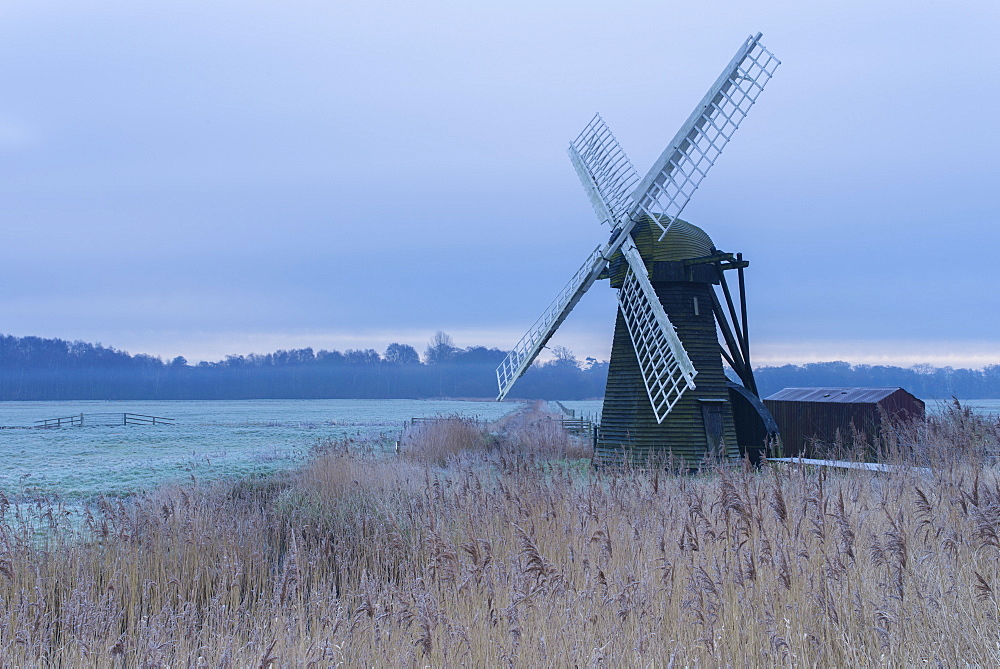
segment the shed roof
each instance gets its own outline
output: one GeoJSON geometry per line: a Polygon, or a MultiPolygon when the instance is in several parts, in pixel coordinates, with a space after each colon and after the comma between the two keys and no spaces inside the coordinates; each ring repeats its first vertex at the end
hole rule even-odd
{"type": "Polygon", "coordinates": [[[824,388],[786,388],[767,397],[766,400],[831,403],[876,403],[899,391],[910,394],[900,387],[826,387],[824,388]]]}

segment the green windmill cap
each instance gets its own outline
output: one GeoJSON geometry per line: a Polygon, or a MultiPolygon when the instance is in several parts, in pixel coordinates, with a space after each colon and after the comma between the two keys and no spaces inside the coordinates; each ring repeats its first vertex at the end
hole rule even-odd
{"type": "Polygon", "coordinates": [[[713,252],[714,244],[709,236],[701,228],[677,218],[661,241],[659,238],[663,230],[648,217],[643,217],[632,230],[632,237],[645,262],[648,264],[655,261],[677,261],[708,256],[713,252]]]}
{"type": "MultiPolygon", "coordinates": [[[[649,270],[653,262],[664,261],[679,261],[709,256],[713,253],[714,245],[710,237],[701,228],[677,218],[661,242],[659,238],[663,230],[647,216],[643,216],[636,224],[631,233],[634,242],[649,270]]],[[[619,250],[612,256],[607,277],[611,279],[612,287],[620,287],[626,272],[626,263],[619,250]]]]}

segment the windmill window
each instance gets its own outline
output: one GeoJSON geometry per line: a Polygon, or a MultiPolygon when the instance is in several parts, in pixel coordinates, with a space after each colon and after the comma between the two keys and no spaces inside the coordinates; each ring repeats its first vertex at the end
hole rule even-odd
{"type": "Polygon", "coordinates": [[[698,297],[693,297],[693,303],[694,313],[695,317],[700,315],[699,310],[699,304],[698,297]]]}

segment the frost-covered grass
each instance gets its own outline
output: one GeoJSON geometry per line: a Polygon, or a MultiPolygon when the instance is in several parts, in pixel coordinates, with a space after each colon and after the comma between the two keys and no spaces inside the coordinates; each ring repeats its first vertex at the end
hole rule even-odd
{"type": "Polygon", "coordinates": [[[881,446],[900,465],[934,456],[932,476],[905,469],[890,475],[769,466],[725,468],[684,476],[662,471],[594,470],[560,449],[532,447],[531,429],[548,429],[536,414],[489,426],[437,465],[427,459],[368,453],[357,442],[331,441],[298,472],[231,482],[164,488],[130,502],[102,501],[76,530],[66,527],[58,505],[38,504],[15,519],[8,507],[0,543],[0,654],[9,665],[113,666],[350,666],[745,665],[996,665],[1000,577],[1000,476],[982,450],[997,435],[996,426],[959,409],[881,446]],[[913,435],[923,447],[915,456],[907,444],[913,435]]]}
{"type": "Polygon", "coordinates": [[[26,500],[55,495],[68,499],[85,499],[99,495],[118,496],[151,490],[163,484],[260,475],[296,468],[306,462],[311,446],[319,440],[359,438],[373,439],[384,433],[389,444],[396,438],[404,422],[412,417],[451,414],[496,419],[517,408],[521,403],[469,402],[446,400],[251,400],[245,401],[0,402],[0,426],[21,426],[17,429],[0,429],[0,448],[5,464],[0,470],[0,488],[8,497],[26,500]],[[128,412],[175,418],[174,425],[139,426],[95,425],[49,429],[23,429],[39,419],[93,413],[128,412]]]}

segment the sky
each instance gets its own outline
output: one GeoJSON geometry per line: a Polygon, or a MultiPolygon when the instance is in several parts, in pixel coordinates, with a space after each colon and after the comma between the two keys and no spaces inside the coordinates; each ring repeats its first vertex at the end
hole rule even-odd
{"type": "MultiPolygon", "coordinates": [[[[755,32],[783,63],[682,216],[707,231],[720,249],[745,254],[754,365],[843,360],[854,363],[975,367],[1000,363],[1000,297],[997,290],[1000,142],[995,55],[1000,6],[995,0],[844,0],[836,2],[589,2],[585,1],[421,2],[77,2],[7,0],[0,7],[0,332],[96,342],[128,351],[197,361],[282,348],[376,348],[401,341],[422,351],[436,330],[446,331],[458,345],[512,348],[591,251],[606,239],[564,150],[596,111],[606,120],[643,175],[747,36],[755,32]]],[[[597,283],[550,342],[585,357],[608,358],[616,307],[613,289],[597,283]]]]}

